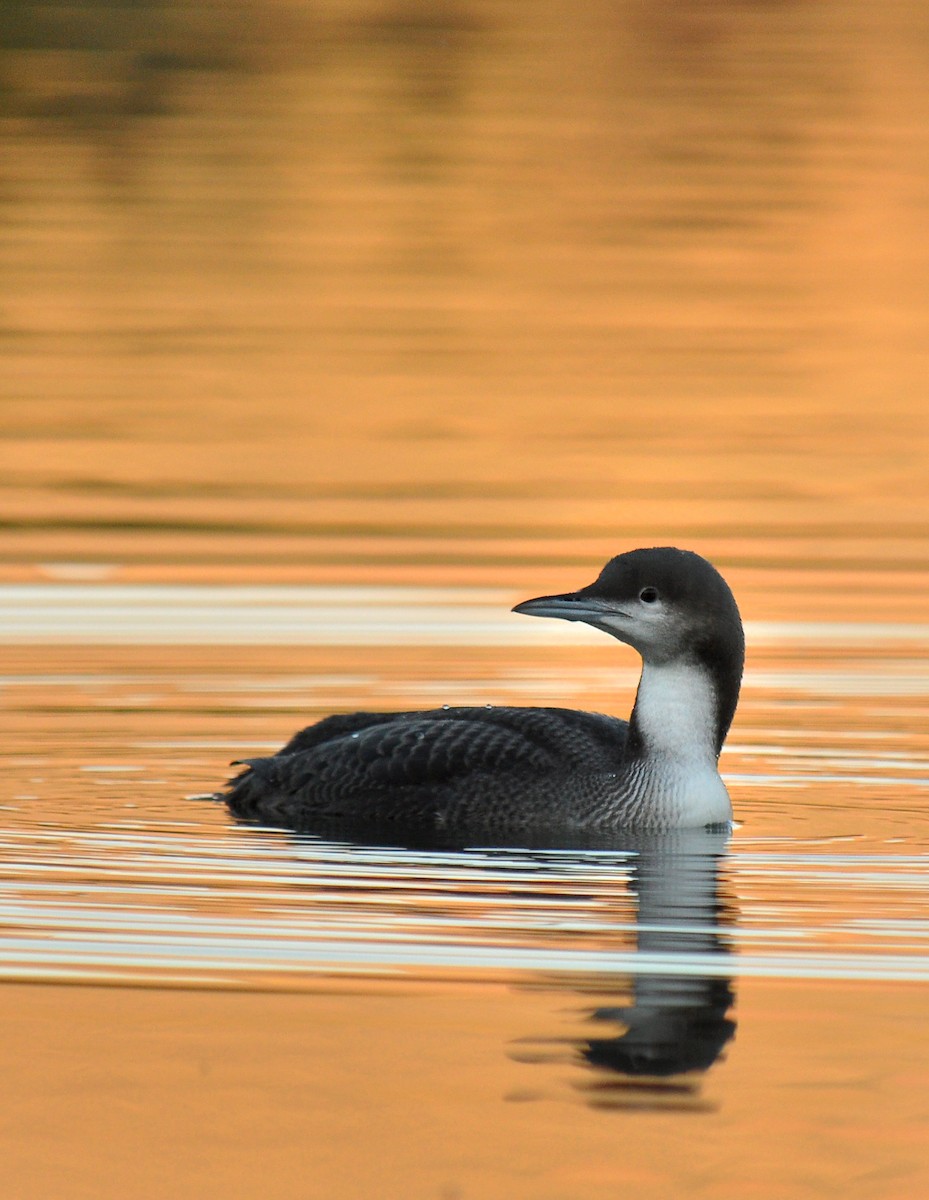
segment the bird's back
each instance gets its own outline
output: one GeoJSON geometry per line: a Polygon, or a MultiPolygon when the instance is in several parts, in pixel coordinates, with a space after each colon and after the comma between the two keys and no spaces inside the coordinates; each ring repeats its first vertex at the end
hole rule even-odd
{"type": "Polygon", "coordinates": [[[444,828],[483,825],[501,830],[539,821],[549,807],[562,816],[571,811],[570,792],[583,793],[586,779],[616,772],[622,764],[628,723],[602,714],[556,708],[519,708],[486,706],[393,713],[357,713],[330,717],[301,731],[274,756],[250,760],[225,797],[233,814],[243,819],[306,829],[343,824],[407,825],[444,828]]]}

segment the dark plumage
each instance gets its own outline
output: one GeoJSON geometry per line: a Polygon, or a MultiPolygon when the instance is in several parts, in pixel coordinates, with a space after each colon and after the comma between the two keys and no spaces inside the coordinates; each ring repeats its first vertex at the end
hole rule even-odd
{"type": "Polygon", "coordinates": [[[330,717],[297,733],[277,754],[250,760],[224,796],[234,816],[247,820],[317,831],[408,829],[508,834],[559,829],[666,828],[728,821],[731,809],[715,763],[736,707],[744,650],[739,614],[727,584],[709,563],[692,552],[665,548],[633,551],[613,559],[593,584],[575,593],[526,601],[515,612],[585,621],[633,645],[643,656],[644,670],[631,720],[561,708],[453,708],[397,713],[357,713],[330,717]]]}

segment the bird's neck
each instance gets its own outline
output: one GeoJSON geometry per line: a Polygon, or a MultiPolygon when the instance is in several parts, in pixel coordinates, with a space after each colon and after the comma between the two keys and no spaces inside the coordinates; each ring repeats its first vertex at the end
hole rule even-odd
{"type": "Polygon", "coordinates": [[[716,764],[721,743],[718,687],[711,672],[698,663],[677,661],[660,665],[644,663],[630,724],[628,746],[631,756],[641,759],[671,762],[686,766],[716,764]]]}

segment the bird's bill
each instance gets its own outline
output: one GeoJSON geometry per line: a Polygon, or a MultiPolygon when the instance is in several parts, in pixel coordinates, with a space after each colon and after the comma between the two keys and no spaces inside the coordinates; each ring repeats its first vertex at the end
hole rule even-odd
{"type": "Polygon", "coordinates": [[[625,618],[629,616],[615,605],[596,597],[577,593],[569,593],[560,595],[546,596],[527,600],[515,606],[512,611],[521,614],[542,617],[549,617],[589,623],[595,625],[602,625],[605,618],[625,618]]]}

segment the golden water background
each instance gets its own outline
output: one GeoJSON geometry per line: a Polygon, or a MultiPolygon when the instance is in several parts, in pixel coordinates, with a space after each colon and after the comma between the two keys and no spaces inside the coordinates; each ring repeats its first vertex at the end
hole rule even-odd
{"type": "Polygon", "coordinates": [[[885,562],[904,604],[926,559],[927,177],[926,16],[917,5],[455,4],[359,2],[206,8],[77,8],[68,27],[26,2],[3,66],[3,492],[5,569],[18,577],[28,562],[91,559],[158,574],[473,579],[510,582],[520,566],[569,561],[588,567],[631,542],[680,541],[710,552],[725,565],[772,567],[757,604],[774,606],[780,571],[827,566],[851,572],[885,562]]]}

